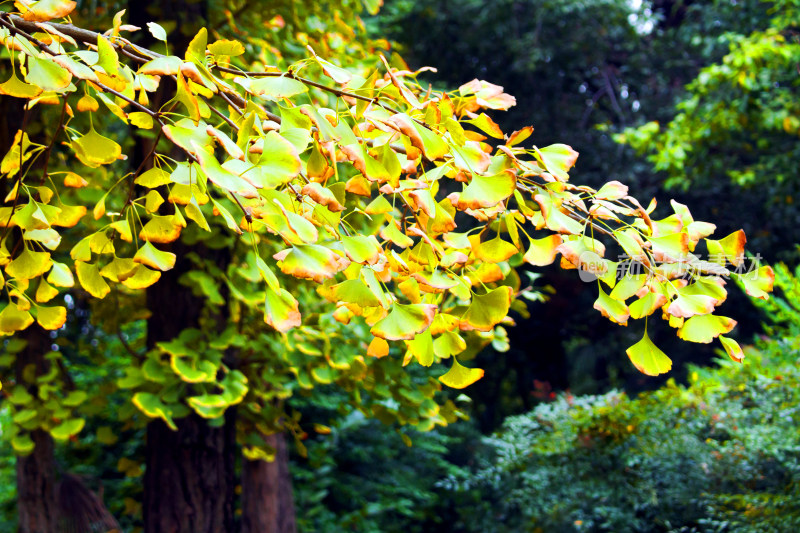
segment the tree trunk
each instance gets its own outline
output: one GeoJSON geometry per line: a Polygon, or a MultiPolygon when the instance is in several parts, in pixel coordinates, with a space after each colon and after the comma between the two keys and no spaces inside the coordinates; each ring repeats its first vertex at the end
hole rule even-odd
{"type": "MultiPolygon", "coordinates": [[[[59,516],[55,493],[56,478],[54,456],[54,442],[50,434],[42,430],[35,430],[30,434],[35,446],[31,454],[24,457],[18,457],[16,466],[18,525],[20,533],[52,533],[57,530],[59,516]]],[[[18,384],[27,385],[24,379],[25,367],[35,366],[34,377],[46,373],[47,361],[43,358],[49,347],[49,338],[46,331],[37,325],[32,325],[21,334],[28,343],[24,350],[18,354],[16,365],[16,379],[18,384]]],[[[35,385],[29,384],[28,388],[31,395],[36,395],[35,385]]]]}
{"type": "MultiPolygon", "coordinates": [[[[145,533],[231,533],[234,529],[235,446],[235,410],[229,409],[221,427],[213,427],[205,420],[194,414],[176,421],[177,431],[170,430],[162,421],[151,422],[147,427],[146,458],[143,506],[145,533]]],[[[147,290],[147,304],[152,313],[148,321],[148,348],[154,347],[158,342],[172,340],[185,328],[197,327],[204,301],[193,296],[190,289],[178,283],[179,276],[193,267],[187,255],[191,249],[205,257],[213,257],[224,266],[228,259],[225,250],[216,251],[188,247],[177,241],[171,246],[178,259],[174,269],[164,273],[158,283],[147,290]]]]}
{"type": "Polygon", "coordinates": [[[144,509],[145,531],[149,533],[231,533],[234,529],[233,495],[234,480],[233,475],[234,469],[232,449],[233,423],[227,423],[220,428],[210,427],[206,420],[194,415],[176,421],[179,430],[173,431],[160,421],[149,423],[147,430],[147,436],[144,509]]]}
{"type": "Polygon", "coordinates": [[[294,533],[296,529],[287,444],[283,433],[265,437],[266,443],[277,451],[273,462],[243,460],[242,471],[242,533],[294,533]]]}

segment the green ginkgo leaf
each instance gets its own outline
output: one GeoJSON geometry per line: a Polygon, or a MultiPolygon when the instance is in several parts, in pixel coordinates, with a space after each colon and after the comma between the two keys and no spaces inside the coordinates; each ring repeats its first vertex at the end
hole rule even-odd
{"type": "Polygon", "coordinates": [[[27,61],[28,71],[26,77],[27,82],[40,88],[45,91],[51,91],[58,92],[68,87],[71,81],[72,77],[71,73],[51,60],[43,59],[33,56],[28,56],[27,61]]]}
{"type": "Polygon", "coordinates": [[[49,431],[53,438],[59,441],[66,441],[71,437],[78,434],[82,430],[85,425],[85,419],[79,418],[66,420],[49,431]]]}
{"type": "Polygon", "coordinates": [[[685,321],[678,331],[678,337],[687,341],[701,343],[709,343],[718,336],[729,332],[734,328],[737,322],[731,318],[709,314],[694,316],[685,321]]]}
{"type": "Polygon", "coordinates": [[[513,194],[516,184],[516,179],[513,171],[503,171],[492,176],[473,175],[472,179],[461,194],[458,201],[458,205],[459,209],[475,209],[492,207],[505,200],[513,194]]]}
{"type": "Polygon", "coordinates": [[[439,377],[439,381],[449,387],[457,389],[463,389],[482,378],[484,374],[484,370],[477,368],[469,368],[462,366],[454,357],[452,366],[448,372],[439,377]]]}
{"type": "Polygon", "coordinates": [[[364,282],[359,279],[351,279],[338,284],[330,288],[338,301],[355,304],[361,307],[376,307],[381,306],[381,301],[378,297],[364,282]]]}
{"type": "Polygon", "coordinates": [[[133,397],[132,401],[137,408],[146,415],[151,418],[161,418],[172,430],[178,430],[173,420],[171,411],[155,394],[143,392],[137,392],[133,397]]]}
{"type": "Polygon", "coordinates": [[[86,134],[72,141],[72,146],[79,160],[84,164],[92,168],[110,164],[117,160],[121,154],[121,146],[113,140],[103,136],[96,132],[93,125],[86,134]]]}
{"type": "Polygon", "coordinates": [[[427,367],[432,365],[434,361],[434,351],[432,335],[429,328],[417,335],[411,340],[406,342],[409,351],[417,360],[420,365],[427,367]]]}
{"type": "Polygon", "coordinates": [[[542,163],[548,172],[557,178],[561,181],[565,181],[569,180],[568,171],[575,163],[579,154],[569,146],[564,144],[555,144],[540,149],[535,148],[536,156],[542,163]]]}
{"type": "Polygon", "coordinates": [[[463,315],[460,320],[459,326],[461,330],[490,331],[505,318],[510,307],[513,296],[513,288],[506,286],[502,286],[481,295],[473,293],[471,303],[463,315]]]}
{"type": "Polygon", "coordinates": [[[429,327],[437,311],[437,306],[430,304],[410,304],[406,305],[395,303],[387,316],[377,322],[370,331],[374,336],[389,340],[411,340],[429,327]]]}
{"type": "Polygon", "coordinates": [[[283,98],[289,98],[308,91],[308,87],[301,82],[292,78],[284,76],[272,76],[255,79],[250,79],[238,77],[233,80],[243,87],[251,94],[271,100],[275,100],[283,98]]]}
{"type": "Polygon", "coordinates": [[[641,372],[647,375],[654,376],[668,372],[672,366],[672,362],[668,356],[656,346],[652,343],[646,331],[643,338],[625,351],[635,367],[641,372]]]}

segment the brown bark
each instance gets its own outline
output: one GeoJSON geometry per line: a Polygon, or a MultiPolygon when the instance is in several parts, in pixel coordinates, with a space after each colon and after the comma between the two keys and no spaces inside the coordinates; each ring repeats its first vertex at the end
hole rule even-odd
{"type": "MultiPolygon", "coordinates": [[[[54,443],[52,437],[44,430],[37,430],[30,434],[35,446],[31,454],[24,457],[18,457],[16,466],[18,525],[20,533],[53,533],[58,525],[59,515],[55,495],[55,480],[54,443]]],[[[25,382],[26,368],[34,367],[33,376],[43,375],[47,369],[47,361],[43,358],[49,347],[49,338],[46,331],[34,324],[21,334],[28,344],[17,356],[16,369],[16,379],[18,384],[27,385],[30,393],[36,395],[35,385],[25,382]]]]}
{"type": "Polygon", "coordinates": [[[282,433],[265,437],[266,443],[277,451],[273,462],[243,460],[242,471],[242,533],[294,533],[296,529],[291,480],[286,439],[282,433]]]}
{"type": "MultiPolygon", "coordinates": [[[[220,427],[213,427],[196,414],[176,421],[177,431],[170,430],[162,421],[151,422],[147,427],[146,457],[143,510],[145,533],[228,533],[234,531],[235,439],[235,411],[231,409],[226,415],[225,423],[220,427]]],[[[175,269],[164,273],[159,282],[147,290],[147,304],[152,313],[148,321],[148,346],[152,348],[156,343],[173,339],[185,328],[197,327],[204,301],[193,296],[190,289],[178,283],[179,276],[193,267],[186,254],[191,250],[225,265],[228,259],[225,250],[215,251],[196,247],[190,248],[177,241],[171,248],[178,258],[175,269]]]]}

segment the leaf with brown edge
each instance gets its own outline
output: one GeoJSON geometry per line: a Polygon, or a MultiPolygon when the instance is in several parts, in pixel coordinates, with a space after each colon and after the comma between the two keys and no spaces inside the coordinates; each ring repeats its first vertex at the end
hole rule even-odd
{"type": "Polygon", "coordinates": [[[612,298],[604,292],[602,288],[599,288],[599,294],[597,299],[594,303],[594,309],[600,311],[602,315],[611,321],[624,326],[627,326],[627,322],[630,317],[630,313],[628,307],[622,302],[612,298]]]}
{"type": "Polygon", "coordinates": [[[543,164],[547,171],[561,181],[567,181],[569,178],[568,172],[575,163],[579,154],[569,146],[564,144],[555,144],[542,148],[534,148],[538,160],[543,164]]]}
{"type": "Polygon", "coordinates": [[[387,120],[387,122],[409,138],[412,145],[422,151],[427,159],[433,161],[441,158],[449,152],[449,147],[445,141],[437,134],[425,127],[416,123],[412,118],[405,114],[400,113],[394,115],[387,120]]]}
{"type": "Polygon", "coordinates": [[[724,349],[727,354],[733,361],[741,363],[744,359],[745,355],[743,351],[738,342],[733,339],[720,335],[719,338],[722,344],[724,349]]]}
{"type": "Polygon", "coordinates": [[[628,187],[620,182],[618,181],[611,181],[606,183],[599,189],[595,195],[595,199],[614,200],[618,200],[623,198],[628,195],[628,187]]]}
{"type": "Polygon", "coordinates": [[[739,266],[744,258],[744,247],[746,243],[746,237],[743,230],[739,230],[720,240],[716,240],[706,239],[710,261],[724,264],[726,258],[733,266],[739,266]]]}
{"type": "Polygon", "coordinates": [[[513,296],[513,288],[506,286],[502,286],[480,295],[473,293],[471,302],[459,321],[459,326],[461,330],[465,330],[490,331],[507,316],[513,296]]]}
{"type": "MultiPolygon", "coordinates": [[[[339,212],[344,210],[344,206],[340,203],[332,191],[329,189],[316,182],[311,182],[303,187],[301,194],[310,196],[318,204],[326,206],[331,212],[339,212]]],[[[368,211],[367,209],[367,214],[375,214],[368,211]]],[[[379,198],[383,198],[381,195],[379,198]]]]}
{"type": "Polygon", "coordinates": [[[164,216],[154,215],[144,226],[139,234],[139,238],[147,242],[164,243],[168,243],[177,240],[180,236],[182,228],[181,224],[177,221],[175,215],[168,215],[164,216]]]}
{"type": "Polygon", "coordinates": [[[519,130],[515,131],[509,136],[505,143],[505,146],[512,147],[524,141],[530,137],[534,130],[530,125],[519,130]]]}
{"type": "Polygon", "coordinates": [[[176,255],[170,252],[162,251],[154,247],[151,242],[147,241],[139,249],[134,256],[133,261],[161,271],[171,270],[174,266],[176,261],[176,255]]]}
{"type": "Polygon", "coordinates": [[[753,297],[765,300],[769,298],[768,293],[772,292],[775,276],[774,271],[771,266],[766,265],[761,267],[757,270],[752,272],[748,272],[740,275],[736,275],[736,279],[741,282],[744,287],[747,294],[753,297]]]}
{"type": "Polygon", "coordinates": [[[482,112],[477,118],[463,121],[479,128],[480,130],[494,138],[503,139],[504,135],[498,124],[493,121],[489,116],[482,112]]]}
{"type": "Polygon", "coordinates": [[[558,252],[557,249],[563,242],[562,237],[557,234],[542,238],[530,240],[528,251],[523,255],[523,260],[535,266],[546,266],[552,264],[558,252]]]}
{"type": "Polygon", "coordinates": [[[388,315],[377,322],[370,330],[373,335],[388,340],[410,340],[427,329],[433,320],[437,310],[437,306],[432,304],[403,304],[395,303],[388,315]]]}
{"type": "Polygon", "coordinates": [[[271,326],[281,333],[284,333],[295,327],[300,326],[302,321],[298,302],[289,292],[280,287],[277,291],[271,290],[266,290],[264,319],[265,323],[271,326]]]}
{"type": "Polygon", "coordinates": [[[494,206],[510,197],[514,192],[516,185],[516,176],[512,170],[506,170],[491,176],[473,175],[472,179],[459,196],[457,205],[460,210],[471,209],[489,208],[494,206]]]}
{"type": "Polygon", "coordinates": [[[41,0],[30,4],[25,2],[27,9],[22,16],[23,20],[34,22],[46,22],[55,19],[66,17],[75,9],[77,5],[75,1],[69,0],[41,0]]]}
{"type": "Polygon", "coordinates": [[[627,355],[635,367],[641,372],[647,375],[656,376],[668,372],[672,366],[672,360],[652,342],[645,331],[643,338],[638,342],[626,350],[627,355]]]}
{"type": "Polygon", "coordinates": [[[479,368],[468,368],[461,365],[454,356],[452,366],[448,372],[439,377],[439,381],[449,387],[456,389],[463,389],[481,379],[484,375],[484,370],[479,368]]]}
{"type": "Polygon", "coordinates": [[[319,283],[331,277],[348,266],[349,261],[326,247],[314,244],[305,245],[297,245],[272,255],[279,262],[279,266],[282,272],[300,279],[309,279],[319,283]]]}

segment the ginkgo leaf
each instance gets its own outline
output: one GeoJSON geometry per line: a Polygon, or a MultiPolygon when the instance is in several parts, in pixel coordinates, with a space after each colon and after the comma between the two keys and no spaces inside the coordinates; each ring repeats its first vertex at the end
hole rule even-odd
{"type": "Polygon", "coordinates": [[[367,350],[367,354],[369,357],[380,358],[385,357],[389,355],[389,346],[388,342],[384,339],[379,337],[373,337],[373,338],[369,345],[367,350]]]}
{"type": "Polygon", "coordinates": [[[345,251],[348,257],[352,262],[372,265],[377,263],[383,252],[383,250],[374,236],[368,236],[359,235],[355,236],[344,236],[341,240],[345,251]]]}
{"type": "Polygon", "coordinates": [[[402,133],[408,137],[412,145],[422,151],[426,158],[432,161],[439,159],[449,152],[449,147],[445,141],[438,135],[425,126],[419,124],[408,115],[400,113],[389,118],[388,122],[402,133]]]}
{"type": "Polygon", "coordinates": [[[743,230],[739,230],[720,240],[706,239],[710,261],[725,264],[725,259],[735,266],[739,266],[742,262],[744,258],[744,247],[746,243],[746,237],[743,230]]]}
{"type": "Polygon", "coordinates": [[[719,338],[722,344],[725,351],[728,355],[733,361],[741,363],[744,359],[745,355],[743,351],[738,342],[733,339],[720,335],[719,338]]]}
{"type": "Polygon", "coordinates": [[[331,278],[338,272],[346,268],[347,261],[331,250],[323,246],[312,244],[294,246],[290,249],[277,253],[274,257],[280,261],[279,266],[282,272],[303,279],[309,279],[320,283],[325,279],[331,278]]]}
{"type": "Polygon", "coordinates": [[[137,178],[133,181],[138,185],[149,188],[156,188],[171,183],[170,174],[161,168],[159,167],[154,167],[135,177],[137,178]]]}
{"type": "Polygon", "coordinates": [[[709,343],[718,336],[729,332],[734,328],[737,322],[731,318],[709,314],[694,316],[685,321],[678,331],[678,337],[687,341],[701,343],[709,343]]]}
{"type": "Polygon", "coordinates": [[[133,275],[122,280],[122,284],[129,289],[144,289],[156,283],[161,278],[161,273],[157,270],[151,270],[142,264],[134,271],[133,275]]]}
{"type": "Polygon", "coordinates": [[[717,303],[716,299],[708,295],[696,294],[685,295],[681,293],[671,302],[666,311],[669,314],[676,317],[688,318],[697,315],[704,315],[713,312],[714,308],[717,303]]]}
{"type": "Polygon", "coordinates": [[[87,166],[94,168],[112,163],[118,159],[121,154],[121,146],[113,140],[103,136],[96,132],[93,126],[85,135],[72,141],[72,146],[79,160],[87,166]]]}
{"type": "Polygon", "coordinates": [[[34,319],[28,311],[19,309],[17,305],[9,302],[0,313],[0,332],[11,334],[25,329],[33,323],[34,319]]]}
{"type": "Polygon", "coordinates": [[[154,38],[160,41],[166,42],[167,38],[167,34],[165,29],[160,25],[154,22],[148,22],[147,25],[148,29],[154,38]]]}
{"type": "Polygon", "coordinates": [[[77,5],[75,1],[69,0],[40,0],[29,4],[26,2],[27,11],[23,15],[23,19],[27,21],[38,22],[45,22],[54,19],[65,17],[71,13],[77,5]]]}
{"type": "Polygon", "coordinates": [[[546,266],[552,264],[557,254],[557,248],[563,243],[562,236],[555,234],[539,239],[531,239],[529,245],[528,251],[523,255],[523,260],[535,266],[546,266]]]}
{"type": "Polygon", "coordinates": [[[45,303],[51,300],[58,295],[59,291],[47,282],[46,280],[42,279],[39,283],[35,296],[36,302],[41,303],[45,303]]]}
{"type": "Polygon", "coordinates": [[[459,209],[476,209],[492,207],[505,200],[513,194],[516,184],[516,179],[514,173],[510,170],[501,172],[492,176],[473,175],[471,182],[467,185],[459,197],[458,202],[459,209]]]}
{"type": "Polygon", "coordinates": [[[448,372],[439,377],[439,381],[449,387],[457,389],[463,389],[481,379],[484,375],[484,370],[477,368],[468,368],[461,365],[454,356],[452,367],[448,372]]]}
{"type": "Polygon", "coordinates": [[[151,242],[147,241],[139,249],[134,256],[133,261],[161,271],[168,271],[174,267],[176,260],[176,255],[170,252],[162,251],[154,247],[151,242]]]}
{"type": "Polygon", "coordinates": [[[67,88],[71,82],[72,76],[70,72],[53,61],[32,56],[27,56],[28,71],[26,77],[26,81],[46,91],[53,91],[57,92],[67,88]]]}
{"type": "Polygon", "coordinates": [[[648,292],[647,294],[633,302],[629,306],[629,310],[631,318],[638,319],[651,315],[657,309],[662,307],[667,301],[667,297],[659,293],[648,292]]]}
{"type": "Polygon", "coordinates": [[[490,331],[505,318],[510,307],[513,296],[513,288],[506,286],[502,286],[483,294],[472,294],[472,300],[469,306],[460,319],[459,326],[461,330],[490,331]]]}
{"type": "Polygon", "coordinates": [[[233,40],[218,40],[208,45],[208,49],[210,53],[216,56],[224,56],[233,57],[241,55],[245,52],[244,46],[241,42],[233,40]]]}
{"type": "Polygon", "coordinates": [[[616,323],[621,325],[626,326],[630,315],[628,308],[623,302],[613,299],[600,288],[599,289],[599,294],[597,299],[594,303],[594,309],[600,311],[603,316],[616,323]]]}
{"type": "Polygon", "coordinates": [[[381,306],[381,301],[378,297],[364,282],[359,279],[350,279],[331,287],[332,292],[338,301],[355,304],[361,307],[374,307],[381,306]]]}
{"type": "Polygon", "coordinates": [[[172,418],[172,413],[156,394],[142,392],[138,392],[133,396],[132,401],[137,408],[150,418],[161,418],[173,430],[178,430],[172,418]]]}
{"type": "Polygon", "coordinates": [[[154,215],[143,227],[139,234],[139,238],[147,242],[164,243],[169,243],[178,239],[181,233],[182,227],[174,215],[170,215],[162,216],[154,215]]]}
{"type": "Polygon", "coordinates": [[[638,342],[626,350],[627,355],[635,367],[641,372],[647,375],[656,376],[668,372],[672,366],[672,360],[652,342],[645,331],[643,338],[638,342]]]}
{"type": "Polygon", "coordinates": [[[434,355],[433,340],[431,334],[430,327],[423,332],[417,335],[411,340],[406,342],[409,351],[417,360],[420,365],[427,367],[432,365],[434,361],[434,355]]]}
{"type": "Polygon", "coordinates": [[[65,441],[77,434],[82,430],[85,425],[85,420],[81,418],[77,418],[73,419],[70,419],[60,423],[60,424],[49,430],[49,432],[55,440],[61,441],[65,441]]]}
{"type": "Polygon", "coordinates": [[[221,188],[238,194],[245,198],[254,198],[258,196],[256,188],[249,182],[238,175],[231,172],[221,166],[213,154],[206,151],[203,147],[192,141],[195,153],[202,169],[209,181],[221,188]]]}
{"type": "Polygon", "coordinates": [[[278,331],[284,333],[293,328],[301,325],[302,321],[298,302],[289,292],[281,288],[277,290],[266,290],[264,321],[278,331]]]}
{"type": "Polygon", "coordinates": [[[49,252],[35,252],[25,248],[19,256],[6,265],[5,270],[7,275],[12,278],[19,280],[25,280],[32,279],[41,275],[48,271],[53,263],[49,252]]]}
{"type": "Polygon", "coordinates": [[[569,146],[564,144],[555,144],[542,148],[536,148],[535,150],[537,157],[545,167],[548,172],[560,180],[565,181],[569,180],[568,171],[575,163],[579,154],[569,146]]]}
{"type": "Polygon", "coordinates": [[[373,335],[388,340],[410,340],[427,329],[430,325],[436,313],[437,306],[430,304],[404,304],[395,303],[388,315],[377,322],[370,331],[373,335]]]}
{"type": "Polygon", "coordinates": [[[17,98],[32,99],[38,96],[42,93],[42,88],[30,83],[25,83],[18,78],[15,72],[12,72],[11,77],[5,82],[0,85],[0,94],[6,95],[17,98]]]}
{"type": "Polygon", "coordinates": [[[37,315],[36,320],[45,330],[56,330],[62,327],[66,321],[67,317],[67,312],[65,307],[61,306],[55,306],[53,307],[39,307],[37,310],[37,315]]]}
{"type": "Polygon", "coordinates": [[[82,261],[76,261],[75,266],[78,279],[81,286],[94,297],[101,299],[105,297],[110,291],[110,287],[100,274],[96,265],[87,263],[82,261]]]}
{"type": "Polygon", "coordinates": [[[441,358],[446,358],[463,352],[467,347],[466,341],[455,331],[443,331],[433,342],[434,353],[441,358]]]}
{"type": "Polygon", "coordinates": [[[500,238],[499,234],[494,238],[480,243],[480,235],[474,235],[469,237],[473,253],[478,260],[487,263],[499,263],[507,260],[519,252],[516,246],[500,238]]]}
{"type": "Polygon", "coordinates": [[[753,297],[765,300],[769,298],[768,292],[772,292],[775,276],[774,271],[771,266],[766,265],[761,267],[757,270],[752,272],[748,272],[737,276],[737,278],[744,286],[746,293],[753,297]]]}
{"type": "Polygon", "coordinates": [[[68,288],[74,286],[74,277],[68,266],[62,263],[53,261],[51,270],[46,279],[51,284],[55,286],[68,288]]]}
{"type": "Polygon", "coordinates": [[[246,91],[254,95],[273,100],[284,98],[289,98],[308,91],[308,87],[303,83],[290,77],[282,76],[272,76],[255,79],[251,79],[236,77],[233,81],[244,87],[246,91]]]}

